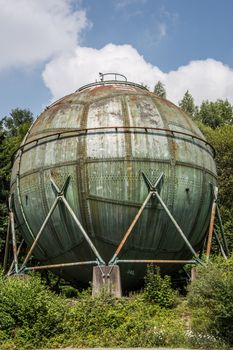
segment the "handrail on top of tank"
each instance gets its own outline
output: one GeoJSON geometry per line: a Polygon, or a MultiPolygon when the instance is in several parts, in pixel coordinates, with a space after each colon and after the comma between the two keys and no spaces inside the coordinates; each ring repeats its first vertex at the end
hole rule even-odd
{"type": "Polygon", "coordinates": [[[82,128],[72,128],[58,132],[43,136],[25,143],[22,145],[13,153],[12,158],[13,159],[15,155],[19,150],[23,150],[24,147],[30,144],[34,143],[38,143],[38,141],[48,138],[52,136],[58,136],[59,139],[61,135],[71,133],[76,133],[74,132],[80,133],[84,132],[86,133],[89,131],[104,130],[108,129],[115,130],[117,133],[118,129],[134,129],[145,130],[147,134],[148,130],[158,131],[162,131],[171,134],[174,138],[174,134],[177,134],[187,136],[197,140],[201,141],[210,147],[213,152],[213,156],[215,159],[216,153],[214,147],[207,141],[204,139],[198,136],[184,132],[179,131],[171,129],[154,127],[140,126],[100,126],[102,127],[82,128]]]}
{"type": "Polygon", "coordinates": [[[116,82],[117,80],[117,76],[123,77],[127,83],[127,79],[125,75],[118,73],[113,72],[105,73],[101,73],[100,71],[99,75],[100,77],[100,81],[104,81],[104,77],[108,75],[114,75],[115,77],[116,82]]]}

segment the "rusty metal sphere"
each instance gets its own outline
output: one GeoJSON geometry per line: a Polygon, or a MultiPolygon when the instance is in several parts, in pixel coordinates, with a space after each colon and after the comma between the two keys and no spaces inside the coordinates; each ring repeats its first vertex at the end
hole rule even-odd
{"type": "MultiPolygon", "coordinates": [[[[12,172],[11,187],[13,207],[20,230],[28,245],[31,246],[56,197],[51,177],[60,189],[69,176],[69,182],[64,190],[67,201],[105,262],[109,261],[148,193],[148,189],[142,173],[153,183],[164,173],[163,180],[158,190],[165,204],[185,234],[192,247],[197,251],[202,245],[208,225],[212,200],[210,185],[216,185],[216,169],[213,157],[213,150],[192,120],[179,107],[136,84],[124,81],[102,81],[84,87],[52,104],[37,119],[30,130],[16,156],[12,172]]],[[[120,254],[120,259],[191,259],[192,254],[179,234],[159,201],[152,196],[120,254]]],[[[52,264],[94,260],[95,256],[69,213],[61,201],[57,206],[48,222],[33,254],[41,264],[52,264]]],[[[145,264],[121,264],[122,282],[129,289],[141,283],[145,272],[145,264]]],[[[77,266],[64,269],[60,268],[55,271],[74,283],[88,283],[91,279],[91,266],[77,266]]],[[[164,264],[164,268],[168,273],[176,268],[174,264],[164,264]]]]}

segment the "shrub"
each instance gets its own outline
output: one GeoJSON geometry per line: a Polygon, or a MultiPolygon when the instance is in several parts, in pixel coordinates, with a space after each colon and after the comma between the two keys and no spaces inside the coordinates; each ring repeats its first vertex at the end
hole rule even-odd
{"type": "MultiPolygon", "coordinates": [[[[208,330],[215,336],[223,339],[231,345],[233,345],[233,256],[230,259],[226,260],[219,258],[207,267],[198,267],[198,276],[196,280],[191,283],[189,287],[188,300],[189,306],[199,311],[204,309],[209,321],[208,330]]],[[[195,317],[196,323],[197,324],[198,317],[195,317]]],[[[195,326],[195,322],[193,322],[194,328],[195,326]]]]}
{"type": "Polygon", "coordinates": [[[174,307],[177,301],[177,295],[176,291],[172,289],[170,276],[165,275],[164,277],[161,276],[159,267],[151,264],[147,268],[147,272],[145,278],[145,285],[144,292],[145,300],[151,302],[156,303],[162,307],[166,308],[170,308],[174,307]]]}
{"type": "MultiPolygon", "coordinates": [[[[185,335],[184,324],[176,310],[172,310],[161,308],[158,304],[145,302],[143,294],[134,295],[117,299],[105,294],[95,298],[88,296],[82,297],[75,302],[70,309],[65,321],[66,327],[65,333],[66,335],[65,346],[86,347],[151,347],[167,345],[170,346],[177,346],[185,343],[185,335]]],[[[57,345],[54,338],[52,345],[57,345]]]]}
{"type": "MultiPolygon", "coordinates": [[[[92,298],[89,289],[77,294],[77,298],[67,299],[55,295],[44,286],[36,276],[22,279],[18,277],[7,278],[0,275],[0,349],[4,350],[64,347],[134,347],[157,347],[161,346],[174,347],[186,346],[211,348],[218,347],[219,343],[217,336],[209,332],[210,312],[208,308],[202,308],[202,315],[196,308],[196,322],[193,316],[193,327],[190,326],[190,311],[185,302],[181,302],[176,308],[171,308],[177,295],[171,288],[170,279],[161,277],[158,269],[148,268],[148,283],[145,288],[149,295],[142,293],[118,299],[109,296],[106,292],[98,297],[92,298]]],[[[190,301],[195,309],[190,291],[190,301]]]]}
{"type": "Polygon", "coordinates": [[[41,284],[39,279],[35,277],[14,277],[7,278],[1,275],[0,278],[0,331],[3,335],[0,340],[0,344],[9,339],[14,339],[17,345],[17,348],[23,347],[31,349],[40,345],[45,338],[49,338],[60,332],[62,329],[62,324],[66,310],[66,304],[62,298],[55,295],[44,286],[41,284]]]}

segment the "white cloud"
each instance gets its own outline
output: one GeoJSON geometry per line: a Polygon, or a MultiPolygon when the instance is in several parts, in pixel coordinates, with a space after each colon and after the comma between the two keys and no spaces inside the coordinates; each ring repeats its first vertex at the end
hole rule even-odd
{"type": "Polygon", "coordinates": [[[172,71],[165,75],[164,83],[166,84],[168,90],[169,98],[177,102],[177,101],[181,99],[186,91],[188,89],[193,96],[197,104],[200,104],[204,99],[215,100],[219,98],[225,99],[226,98],[233,103],[233,70],[219,61],[212,59],[203,60],[191,61],[188,65],[180,67],[175,71],[172,71]]]}
{"type": "Polygon", "coordinates": [[[233,104],[233,70],[227,66],[220,62],[212,59],[193,61],[186,65],[178,68],[177,70],[166,73],[162,72],[158,67],[146,62],[144,58],[131,45],[120,45],[108,44],[99,50],[85,47],[77,47],[74,54],[64,55],[53,59],[47,64],[43,73],[43,78],[46,85],[50,90],[53,96],[53,100],[61,97],[77,89],[81,86],[88,83],[94,82],[98,77],[98,72],[117,72],[126,75],[129,81],[147,84],[151,90],[159,79],[164,83],[167,91],[167,97],[177,104],[182,98],[187,88],[193,96],[198,105],[205,99],[214,100],[218,98],[228,98],[233,104]]]}
{"type": "MultiPolygon", "coordinates": [[[[165,85],[168,98],[177,103],[183,96],[188,88],[198,105],[204,99],[214,100],[218,98],[228,98],[233,104],[233,70],[221,62],[212,59],[193,61],[173,71],[165,73],[145,60],[131,45],[119,45],[109,44],[100,49],[89,48],[80,46],[80,37],[84,29],[91,25],[88,21],[84,10],[74,10],[73,4],[79,8],[82,0],[0,0],[0,45],[1,49],[0,62],[0,70],[15,67],[27,67],[35,64],[47,62],[43,72],[43,80],[52,93],[53,100],[73,91],[83,85],[96,80],[99,72],[118,72],[127,76],[129,81],[146,84],[152,89],[157,81],[161,80],[165,85]]],[[[157,38],[154,34],[152,40],[161,41],[167,34],[169,25],[175,25],[178,19],[177,15],[168,11],[162,6],[159,15],[159,20],[157,24],[157,38]]],[[[146,0],[120,0],[117,6],[122,9],[133,4],[144,4],[146,0]]]]}
{"type": "Polygon", "coordinates": [[[89,25],[86,16],[85,11],[72,11],[72,0],[0,0],[0,45],[1,49],[0,62],[0,69],[30,65],[44,61],[64,52],[69,52],[74,49],[79,42],[81,31],[89,25]]]}
{"type": "Polygon", "coordinates": [[[51,91],[55,99],[77,89],[82,85],[95,81],[98,77],[98,72],[118,72],[127,76],[128,80],[140,83],[142,82],[152,86],[152,82],[162,78],[163,74],[159,69],[146,62],[142,56],[140,56],[136,49],[129,45],[119,45],[109,44],[99,50],[83,47],[77,47],[74,55],[70,55],[62,56],[53,60],[47,64],[43,73],[44,82],[51,91]]]}

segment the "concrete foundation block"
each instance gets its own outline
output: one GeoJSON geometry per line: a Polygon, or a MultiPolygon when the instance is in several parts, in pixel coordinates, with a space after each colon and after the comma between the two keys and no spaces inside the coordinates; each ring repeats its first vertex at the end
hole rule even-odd
{"type": "Polygon", "coordinates": [[[197,276],[197,272],[196,267],[192,267],[191,272],[191,281],[192,281],[196,280],[197,276]]]}
{"type": "Polygon", "coordinates": [[[120,274],[120,270],[119,266],[94,266],[93,269],[92,291],[92,296],[96,296],[100,294],[104,291],[118,298],[122,296],[121,281],[120,274]]]}

